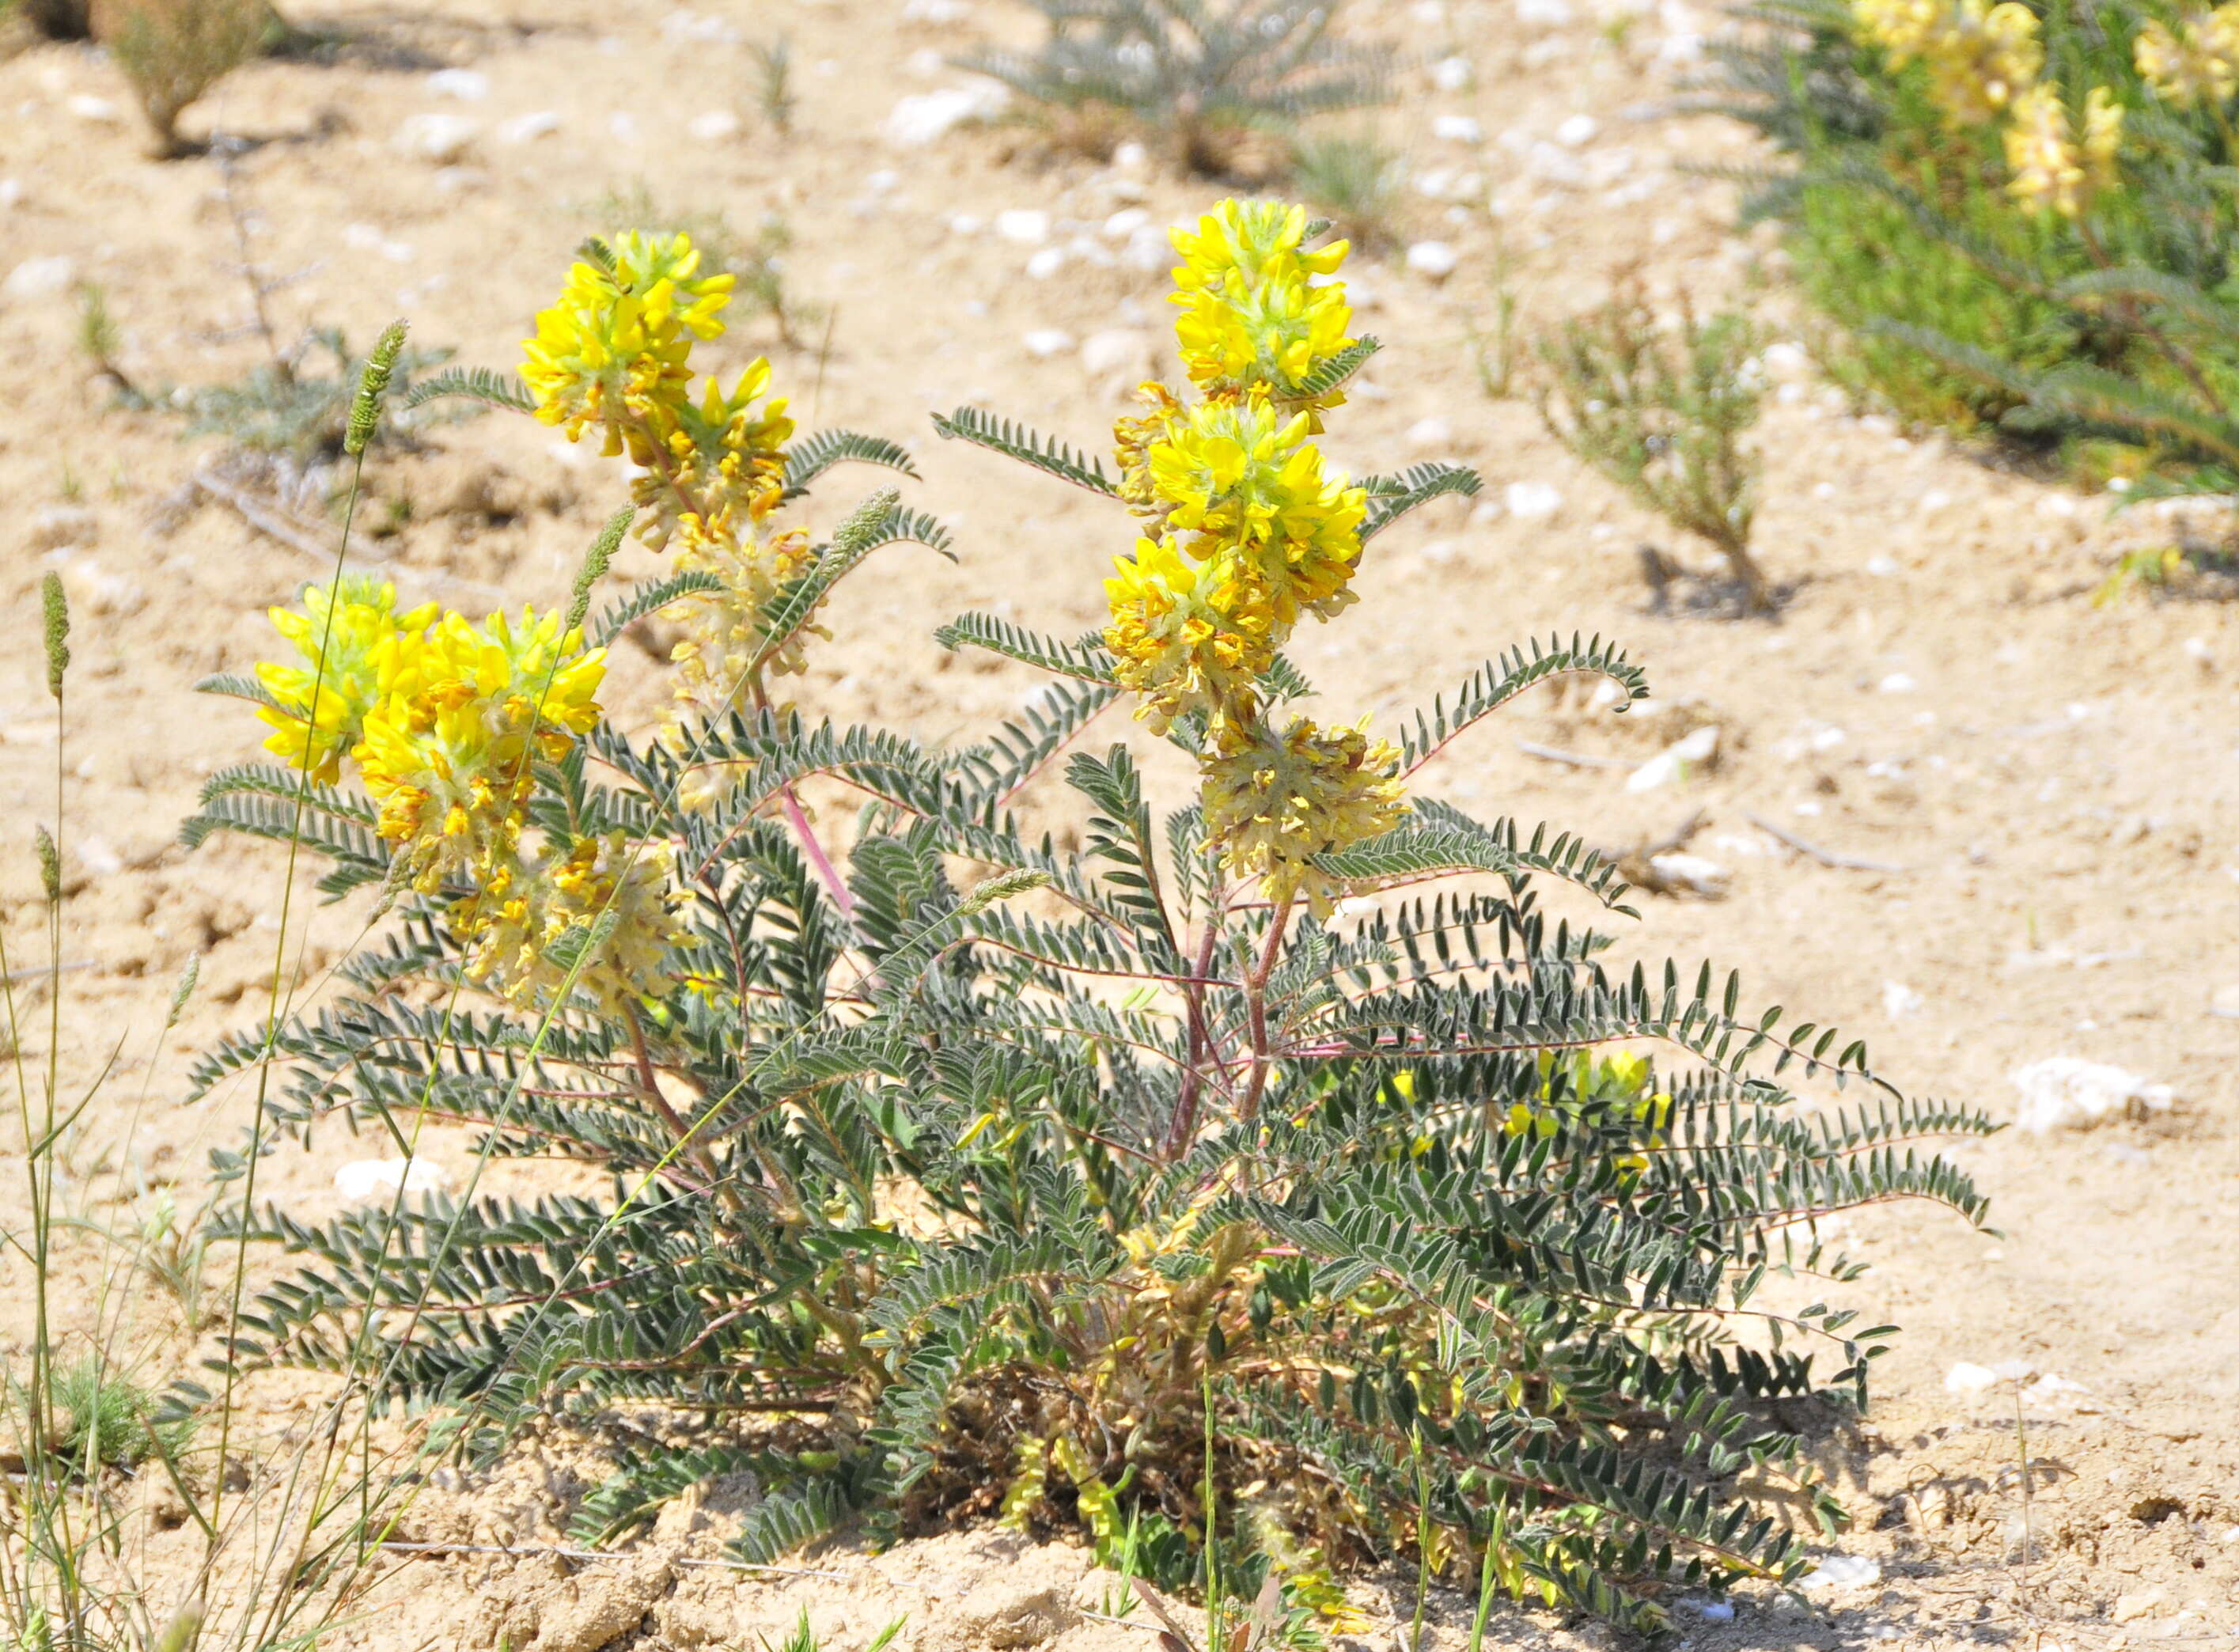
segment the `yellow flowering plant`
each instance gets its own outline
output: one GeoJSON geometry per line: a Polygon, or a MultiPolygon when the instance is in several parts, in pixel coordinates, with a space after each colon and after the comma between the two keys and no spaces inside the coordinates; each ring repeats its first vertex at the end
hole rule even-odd
{"type": "Polygon", "coordinates": [[[938,527],[878,493],[820,539],[788,507],[833,462],[909,463],[890,442],[793,433],[759,363],[732,392],[694,388],[692,348],[720,327],[725,289],[676,238],[588,248],[528,346],[525,379],[459,373],[436,386],[522,408],[640,467],[567,612],[468,620],[345,576],[275,617],[289,662],[211,686],[256,700],[281,761],[217,775],[188,837],[237,830],[323,850],[331,893],[379,884],[395,919],[315,1012],[220,1046],[196,1072],[197,1091],[269,1058],[289,1073],[225,1174],[244,1184],[233,1228],[292,1257],[227,1350],[235,1363],[350,1364],[369,1402],[452,1415],[456,1450],[491,1456],[532,1417],[586,1430],[613,1463],[577,1511],[576,1542],[626,1535],[707,1476],[751,1470],[766,1489],[732,1546],[753,1564],[852,1524],[877,1537],[984,1510],[1027,1531],[1076,1524],[1164,1587],[1279,1599],[1286,1623],[1357,1626],[1342,1569],[1397,1549],[1495,1576],[1511,1592],[1652,1628],[1671,1589],[1795,1576],[1800,1544],[1723,1483],[1750,1463],[1831,1523],[1838,1513],[1772,1401],[1856,1393],[1879,1340],[1824,1304],[1791,1314],[1752,1298],[1767,1271],[1852,1273],[1808,1237],[1836,1209],[1914,1194],[1978,1217],[1983,1202],[1952,1166],[1888,1144],[1986,1126],[1970,1112],[1899,1098],[1828,1030],[1742,1013],[1737,985],[1605,968],[1607,938],[1541,911],[1535,879],[1621,912],[1624,886],[1573,838],[1477,821],[1417,789],[1425,767],[1508,700],[1557,676],[1593,674],[1639,699],[1641,672],[1601,640],[1559,639],[1488,661],[1394,736],[1298,707],[1313,691],[1283,649],[1301,624],[1344,621],[1380,536],[1418,504],[1478,486],[1455,467],[1349,478],[1321,446],[1374,342],[1353,335],[1339,245],[1294,206],[1226,202],[1174,239],[1182,387],[1153,386],[1114,432],[1116,468],[969,408],[937,425],[1112,501],[1106,625],[1070,641],[968,615],[936,634],[1055,674],[1022,716],[960,747],[818,720],[774,697],[839,580],[895,539],[947,543],[938,527]],[[272,1133],[340,1115],[409,1143],[429,1122],[464,1127],[477,1151],[567,1158],[612,1178],[607,1198],[416,1196],[317,1224],[250,1209],[247,1185],[272,1133]],[[601,707],[612,638],[654,612],[680,627],[670,710],[624,731],[601,707]],[[682,565],[588,617],[590,589],[631,524],[682,565]],[[1876,1091],[1838,1124],[1791,1117],[1783,1073],[1876,1091]],[[1088,819],[1078,850],[1042,829],[1042,778],[1058,764],[1088,819]],[[1133,740],[1178,747],[1194,780],[1170,807],[1155,801],[1133,740]],[[1123,702],[1137,713],[1100,752],[1082,737],[1123,702]],[[601,1421],[619,1403],[666,1420],[617,1436],[601,1421]],[[1667,1077],[1642,1052],[1661,1041],[1686,1064],[1667,1077]],[[1795,1344],[1837,1350],[1830,1374],[1795,1344]]]}
{"type": "Polygon", "coordinates": [[[1797,156],[1798,167],[1756,204],[1784,219],[1804,289],[1849,330],[1821,353],[1836,377],[1887,399],[1904,415],[1973,430],[2036,449],[2056,447],[2087,479],[2127,478],[2130,500],[2173,492],[2230,493],[2239,474],[2239,324],[2235,324],[2232,248],[2239,236],[2239,6],[2119,4],[2084,16],[2025,0],[1851,0],[1781,10],[1795,33],[1721,48],[1724,79],[1741,96],[1731,105],[1797,156]]]}

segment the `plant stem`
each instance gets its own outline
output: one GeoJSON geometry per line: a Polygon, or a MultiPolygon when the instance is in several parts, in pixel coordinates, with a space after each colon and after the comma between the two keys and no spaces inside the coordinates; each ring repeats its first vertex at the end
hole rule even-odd
{"type": "Polygon", "coordinates": [[[1249,1125],[1255,1118],[1271,1067],[1266,1010],[1266,988],[1280,952],[1295,897],[1286,897],[1272,912],[1266,944],[1246,985],[1252,1052],[1252,1069],[1246,1092],[1239,1108],[1239,1118],[1249,1125]]]}

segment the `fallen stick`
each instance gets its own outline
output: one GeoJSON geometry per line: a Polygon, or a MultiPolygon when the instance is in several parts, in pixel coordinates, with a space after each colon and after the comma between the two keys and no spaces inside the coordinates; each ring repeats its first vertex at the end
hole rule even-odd
{"type": "MultiPolygon", "coordinates": [[[[481,1556],[520,1558],[555,1558],[575,1562],[618,1562],[634,1557],[625,1553],[552,1546],[385,1542],[377,1546],[383,1552],[435,1557],[481,1556]]],[[[756,1574],[848,1582],[847,1574],[818,1569],[760,1565],[728,1560],[673,1556],[670,1563],[684,1566],[730,1569],[756,1574]]]]}
{"type": "Polygon", "coordinates": [[[1905,866],[1871,859],[1839,854],[1823,848],[1786,830],[1759,815],[1744,811],[1744,819],[1775,839],[1830,868],[1900,874],[1908,872],[1905,866]]]}
{"type": "Polygon", "coordinates": [[[1625,760],[1571,752],[1519,739],[1516,743],[1518,749],[1526,754],[1578,768],[1618,770],[1630,770],[1637,766],[1625,760]]]}
{"type": "Polygon", "coordinates": [[[205,470],[196,470],[190,477],[191,485],[233,509],[255,529],[306,555],[323,561],[332,561],[334,552],[279,519],[243,490],[216,478],[205,470]]]}
{"type": "Polygon", "coordinates": [[[64,963],[58,966],[46,965],[17,971],[0,978],[0,986],[10,986],[44,979],[61,973],[71,972],[96,967],[97,960],[82,959],[64,963]]]}

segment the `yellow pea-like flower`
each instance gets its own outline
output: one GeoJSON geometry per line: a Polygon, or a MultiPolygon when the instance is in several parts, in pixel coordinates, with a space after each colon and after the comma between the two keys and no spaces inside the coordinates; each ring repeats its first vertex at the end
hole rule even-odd
{"type": "Polygon", "coordinates": [[[1406,813],[1395,747],[1368,737],[1364,725],[1323,730],[1302,718],[1279,733],[1263,724],[1253,726],[1206,766],[1204,798],[1206,826],[1229,871],[1261,879],[1268,899],[1283,903],[1302,893],[1319,916],[1332,910],[1336,886],[1313,859],[1391,829],[1406,813]]]}
{"type": "Polygon", "coordinates": [[[2055,87],[2036,87],[2016,103],[2003,142],[2011,177],[2008,191],[2024,207],[2078,219],[2096,196],[2115,186],[2123,112],[2105,87],[2094,87],[2088,95],[2080,135],[2055,87]]]}
{"type": "Polygon", "coordinates": [[[260,709],[259,718],[275,731],[264,742],[266,748],[325,785],[338,780],[342,759],[361,740],[366,718],[398,685],[410,667],[422,634],[437,612],[433,603],[399,614],[393,585],[361,575],[347,575],[334,587],[306,587],[301,612],[276,607],[269,612],[273,627],[295,649],[302,664],[259,663],[255,673],[275,703],[260,709]]]}

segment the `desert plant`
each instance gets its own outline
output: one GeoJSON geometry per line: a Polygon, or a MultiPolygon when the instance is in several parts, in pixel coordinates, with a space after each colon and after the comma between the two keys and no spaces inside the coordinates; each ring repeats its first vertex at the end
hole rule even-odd
{"type": "Polygon", "coordinates": [[[522,1421],[665,1408],[674,1427],[635,1430],[575,1522],[587,1541],[627,1533],[705,1476],[751,1467],[768,1489],[734,1545],[757,1562],[856,1521],[880,1533],[985,1510],[1029,1529],[1070,1523],[1160,1583],[1297,1610],[1342,1605],[1328,1567],[1391,1548],[1490,1573],[1501,1589],[1652,1625],[1668,1588],[1796,1574],[1802,1551],[1769,1512],[1773,1484],[1830,1526],[1837,1512],[1776,1401],[1858,1395],[1881,1336],[1821,1301],[1791,1313],[1756,1299],[1768,1276],[1856,1275],[1810,1235],[1834,1210],[1908,1195],[1981,1212],[1966,1178],[1914,1143],[1988,1128],[1973,1112],[1898,1097],[1828,1027],[1742,1012],[1738,981],[1606,965],[1607,938],[1542,912],[1536,879],[1620,912],[1624,887],[1576,841],[1406,793],[1438,753],[1532,685],[1583,673],[1644,695],[1642,673],[1608,643],[1559,640],[1488,661],[1388,743],[1286,710],[1311,688],[1279,647],[1300,618],[1343,610],[1365,543],[1425,501],[1478,486],[1445,465],[1347,482],[1314,439],[1376,342],[1352,336],[1335,245],[1297,209],[1229,204],[1183,234],[1180,346],[1195,394],[1157,388],[1118,431],[1117,469],[972,408],[938,425],[1135,513],[1103,633],[1060,640],[970,614],[940,636],[1046,669],[1056,680],[1022,717],[960,750],[814,720],[781,700],[837,584],[884,544],[947,536],[882,491],[816,544],[785,506],[843,459],[909,468],[900,448],[837,432],[796,440],[757,362],[735,390],[693,395],[688,358],[728,295],[674,238],[590,245],[528,347],[524,385],[462,375],[423,391],[479,388],[643,467],[565,617],[437,615],[364,580],[315,588],[281,627],[298,660],[211,686],[256,700],[278,760],[215,776],[187,840],[237,831],[319,848],[330,894],[378,886],[395,919],[319,1012],[226,1042],[197,1068],[197,1092],[270,1059],[286,1065],[242,1151],[222,1157],[233,1227],[297,1257],[222,1351],[229,1371],[270,1363],[380,1371],[372,1404],[460,1409],[458,1450],[495,1452],[522,1421]],[[314,1225],[256,1201],[256,1168],[282,1133],[368,1125],[407,1148],[425,1121],[468,1125],[478,1154],[561,1158],[609,1174],[608,1198],[410,1197],[314,1225]],[[601,717],[602,642],[656,610],[682,624],[672,715],[636,738],[601,717]],[[1093,719],[1126,698],[1198,775],[1168,807],[1128,743],[1065,754],[1093,719]],[[593,581],[632,514],[680,565],[579,632],[593,581]],[[1087,824],[1071,849],[1022,819],[1039,777],[1059,764],[1087,824]],[[1781,1078],[1870,1088],[1857,1108],[1804,1110],[1781,1078]],[[1666,1076],[1629,1045],[1662,1041],[1695,1065],[1666,1076]]]}
{"type": "Polygon", "coordinates": [[[1773,607],[1774,592],[1749,551],[1760,458],[1742,440],[1759,415],[1762,390],[1756,330],[1745,314],[1724,312],[1701,322],[1684,294],[1668,333],[1638,283],[1627,281],[1601,307],[1570,322],[1540,349],[1547,373],[1539,403],[1548,428],[1573,451],[1681,529],[1700,536],[1719,550],[1739,586],[1746,611],[1761,614],[1773,607]]]}
{"type": "Polygon", "coordinates": [[[749,48],[754,61],[755,101],[766,121],[781,136],[790,136],[798,100],[792,79],[793,54],[790,41],[781,36],[767,43],[759,43],[749,48]]]}
{"type": "Polygon", "coordinates": [[[1239,133],[1387,101],[1388,53],[1339,43],[1331,32],[1341,0],[1029,0],[1049,23],[1049,38],[1033,53],[993,52],[964,59],[963,66],[993,76],[1035,104],[1071,114],[1113,117],[1167,146],[1187,169],[1211,176],[1223,175],[1234,161],[1239,133]]]}
{"type": "Polygon", "coordinates": [[[1387,243],[1395,239],[1393,219],[1400,197],[1405,170],[1404,161],[1371,133],[1305,135],[1294,142],[1290,177],[1297,192],[1306,201],[1322,210],[1358,244],[1387,243]]]}
{"type": "Polygon", "coordinates": [[[178,132],[178,117],[229,73],[252,59],[264,45],[274,18],[266,0],[116,0],[103,10],[100,32],[115,62],[130,83],[150,129],[152,151],[157,158],[174,158],[194,151],[178,132]]]}
{"type": "Polygon", "coordinates": [[[2173,492],[2227,493],[2239,478],[2239,315],[2229,293],[2235,229],[2233,99],[2239,54],[2226,12],[2118,4],[2082,11],[1944,0],[1909,13],[1872,1],[1784,0],[1752,11],[1755,30],[1723,46],[1720,106],[1757,124],[1797,160],[1793,169],[1762,179],[1755,208],[1783,217],[1804,288],[1848,332],[1824,355],[1837,378],[1886,397],[1903,415],[2060,449],[2085,474],[2135,474],[2134,498],[2173,492]]]}

